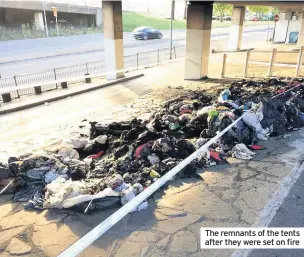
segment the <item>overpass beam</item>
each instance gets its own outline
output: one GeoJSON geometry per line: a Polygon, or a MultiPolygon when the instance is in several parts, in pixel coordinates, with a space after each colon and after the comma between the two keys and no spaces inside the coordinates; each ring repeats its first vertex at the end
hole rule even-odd
{"type": "Polygon", "coordinates": [[[230,28],[230,32],[228,44],[228,49],[233,51],[238,50],[241,48],[242,35],[243,31],[243,26],[245,15],[245,7],[240,7],[234,6],[233,8],[232,19],[230,28]]]}
{"type": "Polygon", "coordinates": [[[212,17],[212,11],[213,9],[212,2],[205,2],[201,1],[197,2],[191,0],[187,9],[187,20],[186,43],[185,68],[184,79],[199,79],[206,78],[208,74],[208,69],[210,46],[211,33],[212,17]]]}
{"type": "Polygon", "coordinates": [[[44,26],[43,13],[41,12],[35,12],[34,15],[35,26],[37,30],[45,31],[44,30],[44,26]]]}
{"type": "Polygon", "coordinates": [[[106,76],[108,80],[116,79],[124,76],[124,72],[120,71],[116,71],[124,69],[123,37],[122,14],[122,1],[103,1],[102,6],[103,14],[104,40],[104,45],[105,63],[107,75],[106,76]]]}
{"type": "Polygon", "coordinates": [[[297,48],[302,48],[300,47],[304,46],[304,9],[303,11],[301,21],[300,29],[299,32],[297,44],[297,48]]]}

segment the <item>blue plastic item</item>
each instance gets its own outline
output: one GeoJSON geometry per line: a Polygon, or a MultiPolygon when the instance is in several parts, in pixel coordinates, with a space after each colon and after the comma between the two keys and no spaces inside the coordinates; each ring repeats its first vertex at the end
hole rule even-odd
{"type": "Polygon", "coordinates": [[[298,39],[298,36],[299,32],[291,32],[289,35],[289,43],[296,43],[298,39]]]}

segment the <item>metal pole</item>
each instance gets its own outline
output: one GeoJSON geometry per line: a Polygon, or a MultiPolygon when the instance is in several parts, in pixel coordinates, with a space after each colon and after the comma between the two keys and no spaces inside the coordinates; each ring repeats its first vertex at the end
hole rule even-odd
{"type": "Polygon", "coordinates": [[[300,70],[302,65],[303,53],[304,47],[302,46],[299,53],[298,61],[296,71],[296,76],[298,77],[300,74],[300,70]]]}
{"type": "Polygon", "coordinates": [[[275,24],[273,34],[272,42],[274,43],[275,34],[276,28],[276,21],[275,24]]]}
{"type": "Polygon", "coordinates": [[[159,48],[157,51],[157,62],[159,65],[159,48]]]}
{"type": "Polygon", "coordinates": [[[46,37],[49,37],[48,30],[47,22],[46,13],[45,7],[45,3],[43,0],[43,6],[44,18],[46,33],[46,37]]]}
{"type": "Polygon", "coordinates": [[[171,12],[170,27],[170,60],[172,60],[172,28],[173,30],[172,26],[173,27],[172,25],[174,13],[174,7],[175,3],[174,0],[172,0],[171,3],[171,12]]]}
{"type": "Polygon", "coordinates": [[[59,36],[59,30],[58,25],[58,21],[57,14],[55,18],[56,18],[56,26],[57,32],[57,36],[59,36]]]}
{"type": "MultiPolygon", "coordinates": [[[[53,69],[54,73],[55,82],[57,80],[56,71],[56,69],[53,69]]],[[[58,83],[56,83],[56,90],[58,87],[58,83]]]]}
{"type": "Polygon", "coordinates": [[[247,76],[249,64],[250,54],[251,53],[249,49],[246,54],[246,57],[243,76],[245,79],[247,76]]]}
{"type": "Polygon", "coordinates": [[[137,67],[138,69],[139,62],[138,53],[136,54],[137,58],[137,67]]]}
{"type": "Polygon", "coordinates": [[[272,53],[270,61],[269,66],[268,76],[271,77],[273,72],[273,66],[275,61],[276,53],[277,49],[274,48],[272,52],[272,53]]]}
{"type": "MultiPolygon", "coordinates": [[[[18,87],[16,76],[14,76],[15,86],[18,87]]],[[[16,90],[17,94],[17,97],[20,98],[20,95],[18,89],[16,90]]]]}
{"type": "Polygon", "coordinates": [[[221,78],[224,78],[225,76],[226,66],[227,54],[224,54],[223,57],[222,69],[221,78]]]}
{"type": "Polygon", "coordinates": [[[270,23],[270,19],[268,14],[268,22],[267,35],[266,42],[268,42],[269,38],[269,33],[270,23]]]}

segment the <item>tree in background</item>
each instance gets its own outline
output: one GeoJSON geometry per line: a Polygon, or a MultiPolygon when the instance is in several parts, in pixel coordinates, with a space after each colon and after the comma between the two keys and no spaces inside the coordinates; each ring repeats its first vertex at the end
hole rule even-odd
{"type": "Polygon", "coordinates": [[[263,15],[267,14],[269,14],[267,13],[271,11],[271,7],[263,6],[249,6],[248,8],[250,12],[256,13],[257,17],[259,17],[259,18],[263,15]]]}
{"type": "Polygon", "coordinates": [[[231,15],[232,13],[233,5],[229,4],[223,4],[215,3],[213,6],[213,10],[215,15],[220,16],[220,21],[223,22],[223,17],[226,15],[231,15]]]}
{"type": "Polygon", "coordinates": [[[271,11],[272,15],[275,15],[279,13],[279,8],[277,7],[270,7],[270,13],[271,11]]]}

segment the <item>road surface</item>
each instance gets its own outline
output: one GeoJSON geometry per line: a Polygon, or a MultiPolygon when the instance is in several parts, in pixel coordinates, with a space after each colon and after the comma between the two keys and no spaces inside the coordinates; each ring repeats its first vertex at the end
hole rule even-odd
{"type": "MultiPolygon", "coordinates": [[[[1,54],[0,61],[0,73],[2,77],[13,76],[13,75],[36,72],[67,66],[71,66],[88,62],[104,60],[103,43],[103,34],[96,34],[94,35],[84,35],[67,37],[35,39],[27,40],[21,40],[0,42],[0,50],[1,54]],[[50,56],[47,58],[44,56],[50,56]]],[[[163,31],[163,39],[159,40],[140,41],[133,38],[131,33],[124,33],[124,55],[126,56],[138,53],[145,53],[149,51],[155,51],[158,49],[168,48],[169,44],[169,31],[163,31]]],[[[268,25],[262,25],[260,26],[249,26],[244,28],[243,42],[247,42],[251,40],[261,40],[267,38],[268,25]]],[[[228,38],[230,28],[226,28],[214,28],[212,31],[212,42],[228,38]]],[[[181,46],[185,45],[185,30],[175,30],[173,36],[173,45],[177,46],[181,46]]],[[[136,64],[134,59],[134,66],[136,64]]]]}
{"type": "MultiPolygon", "coordinates": [[[[269,225],[269,227],[291,227],[300,228],[304,226],[303,206],[304,204],[304,174],[303,172],[287,196],[269,225]]],[[[304,249],[288,249],[290,250],[284,249],[258,249],[253,251],[249,257],[304,257],[304,249]]],[[[300,236],[303,237],[303,235],[300,236]]]]}

